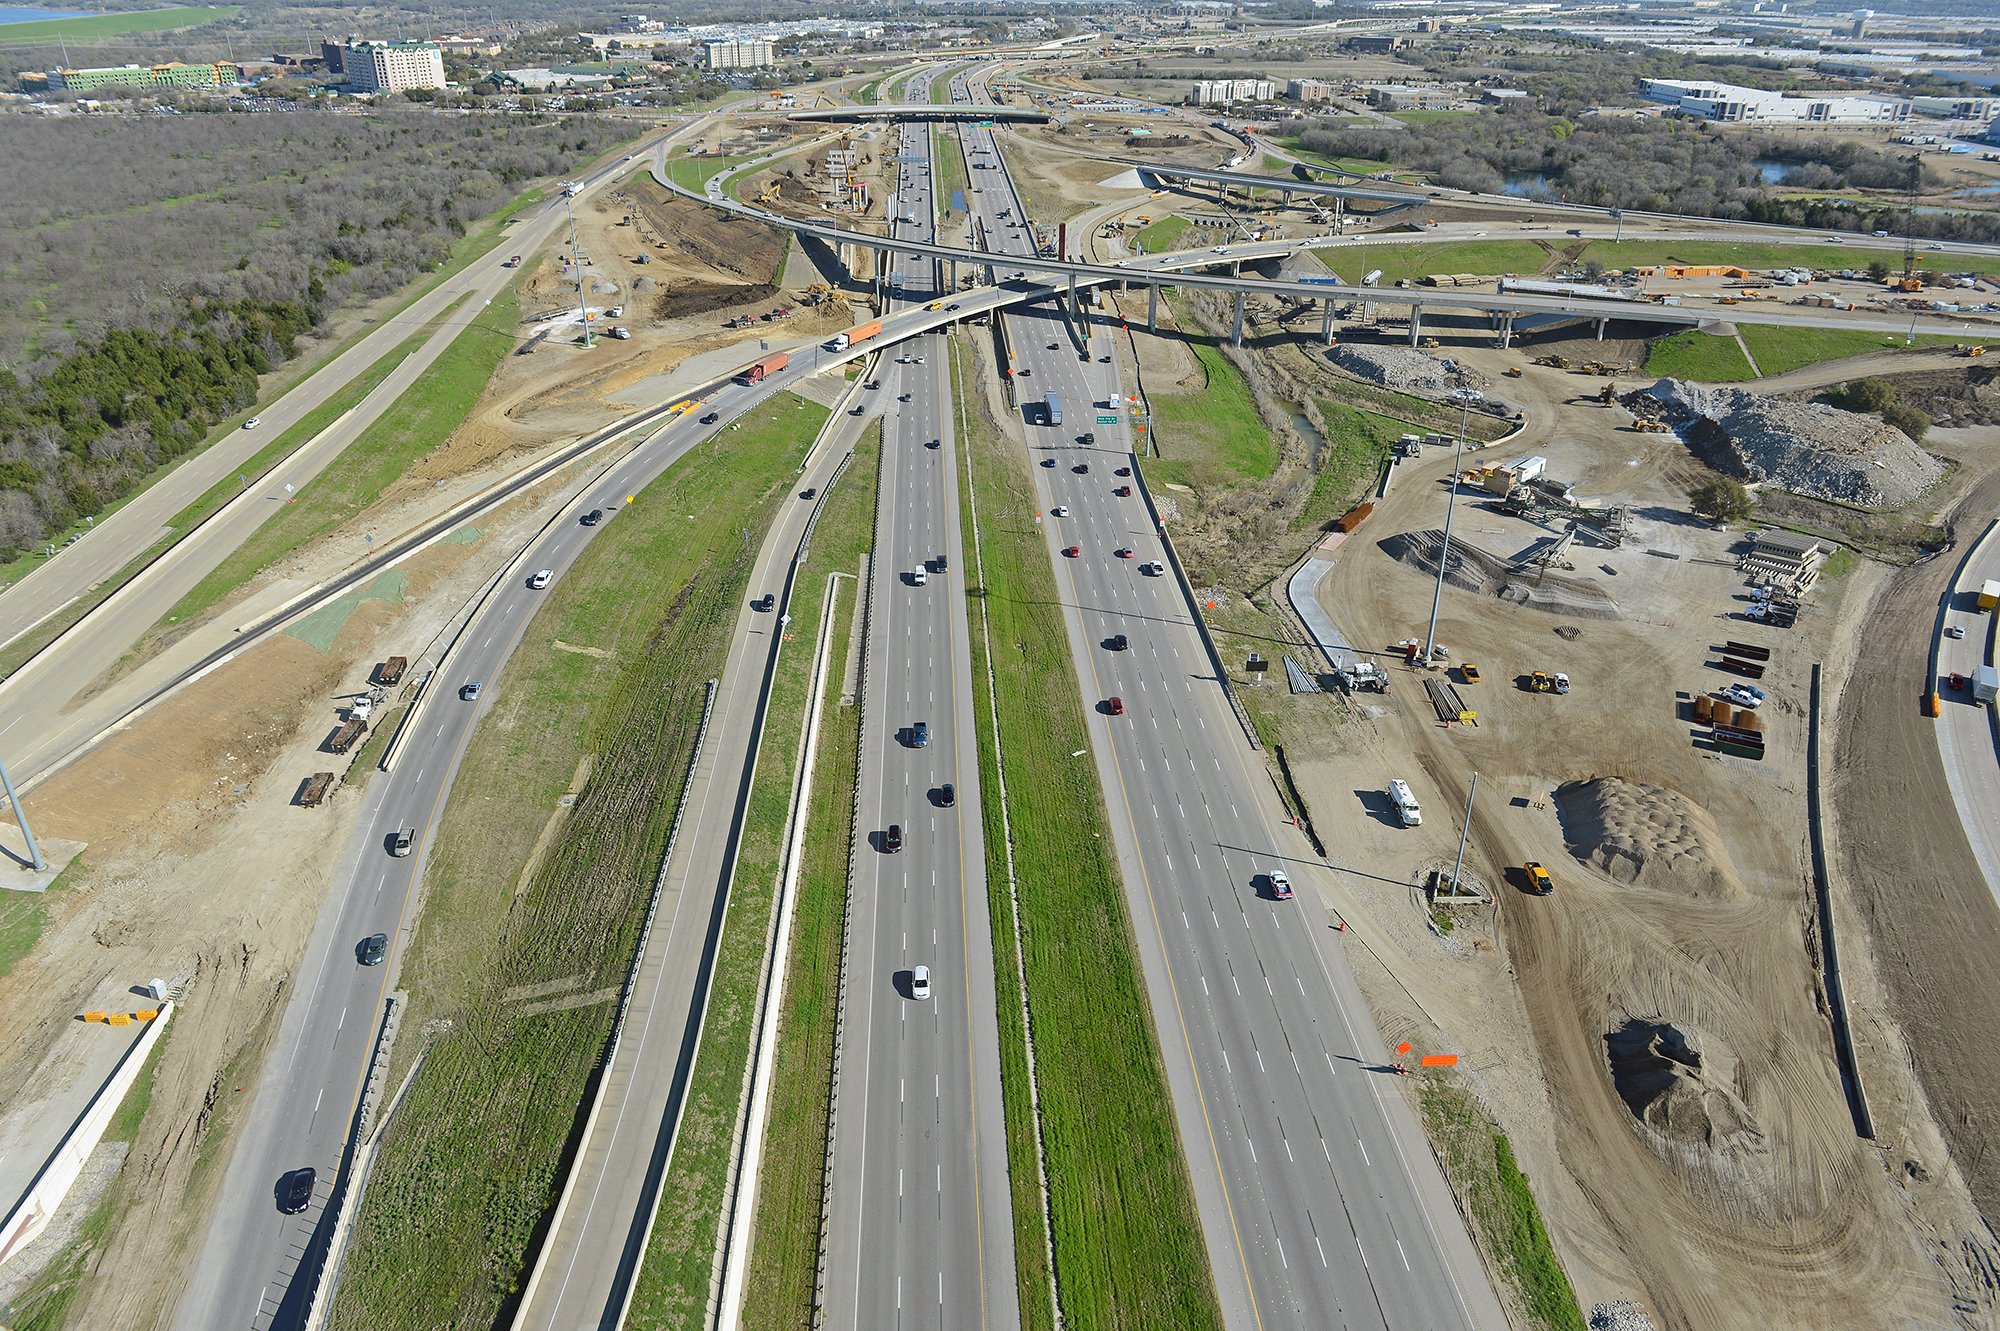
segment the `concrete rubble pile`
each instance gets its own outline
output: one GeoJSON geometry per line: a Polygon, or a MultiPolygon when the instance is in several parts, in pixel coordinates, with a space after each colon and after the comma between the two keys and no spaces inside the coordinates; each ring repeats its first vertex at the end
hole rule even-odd
{"type": "Polygon", "coordinates": [[[1754,481],[1769,482],[1802,495],[1873,507],[1897,507],[1914,501],[1943,477],[1944,463],[1924,451],[1904,433],[1875,417],[1814,403],[1782,401],[1740,389],[1703,386],[1665,378],[1644,392],[1661,404],[1669,421],[1705,437],[1697,442],[1724,442],[1754,481]]]}
{"type": "Polygon", "coordinates": [[[1461,388],[1481,388],[1488,382],[1483,376],[1464,370],[1422,350],[1406,347],[1341,343],[1330,354],[1334,363],[1365,380],[1392,389],[1439,395],[1461,388]]]}
{"type": "Polygon", "coordinates": [[[1642,1306],[1634,1302],[1622,1300],[1617,1302],[1597,1304],[1592,1307],[1588,1324],[1591,1331],[1656,1331],[1655,1325],[1642,1306]]]}

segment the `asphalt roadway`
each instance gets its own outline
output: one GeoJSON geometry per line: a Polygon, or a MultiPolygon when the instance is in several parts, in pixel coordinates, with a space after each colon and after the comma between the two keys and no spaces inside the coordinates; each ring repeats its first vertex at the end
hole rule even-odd
{"type": "MultiPolygon", "coordinates": [[[[578,515],[602,508],[608,529],[622,504],[712,432],[691,414],[676,417],[610,469],[530,544],[475,613],[412,716],[393,770],[370,783],[354,839],[343,853],[336,887],[322,908],[271,1053],[256,1084],[202,1248],[173,1323],[186,1331],[224,1327],[302,1327],[313,1282],[331,1233],[333,1185],[344,1169],[368,1061],[408,938],[413,891],[465,747],[543,593],[525,585],[535,570],[552,569],[558,581],[594,531],[578,515]],[[282,1174],[310,1165],[320,1181],[312,1206],[299,1216],[278,1213],[273,1191],[282,1174]],[[385,965],[359,964],[360,941],[378,931],[391,936],[385,965]],[[412,855],[391,856],[390,839],[402,827],[417,831],[412,855]],[[463,700],[458,690],[472,680],[484,684],[479,701],[463,700]]],[[[603,1120],[575,1172],[587,1205],[568,1208],[566,1222],[549,1240],[563,1276],[543,1285],[552,1319],[537,1325],[598,1326],[603,1306],[577,1308],[583,1291],[610,1288],[596,1267],[629,1261],[651,1222],[637,1190],[663,1167],[701,1012],[696,998],[719,923],[720,863],[736,836],[735,816],[765,658],[776,646],[774,618],[742,610],[679,843],[627,1017],[627,1035],[608,1075],[603,1120]]],[[[812,505],[785,505],[753,572],[753,589],[776,590],[812,505]]],[[[725,423],[771,390],[731,385],[709,399],[725,423]]],[[[824,449],[800,487],[823,483],[839,456],[824,449]]],[[[804,368],[776,377],[782,384],[807,373],[804,368]]]]}
{"type": "MultiPolygon", "coordinates": [[[[1081,329],[1046,305],[1006,315],[1017,369],[1032,371],[1020,394],[1077,676],[1091,699],[1093,746],[1218,1292],[1230,1327],[1503,1328],[1506,1320],[1413,1113],[1389,1080],[1396,1075],[1317,900],[1321,869],[1300,834],[1287,824],[1217,682],[1178,579],[1141,573],[1165,555],[1143,494],[1117,495],[1132,460],[1124,410],[1090,408],[1121,398],[1108,325],[1081,329]],[[1275,900],[1267,874],[1282,867],[1291,875],[1298,897],[1275,900]],[[1066,408],[1061,427],[1046,424],[1038,401],[1053,390],[1066,408]],[[1121,632],[1130,650],[1111,650],[1121,632]]],[[[989,232],[1010,248],[1028,243],[997,215],[1013,194],[1003,172],[990,172],[978,202],[989,232]]],[[[967,148],[992,147],[992,130],[963,126],[967,148]]]]}
{"type": "Polygon", "coordinates": [[[1941,708],[1936,731],[1942,761],[1965,834],[1989,889],[2000,903],[2000,823],[1977,812],[2000,808],[2000,765],[1991,706],[1976,702],[1972,679],[1979,667],[1994,660],[1995,614],[1978,609],[1977,595],[1985,580],[2000,579],[2000,526],[1990,527],[1966,560],[1948,594],[1940,618],[1937,661],[1938,677],[1930,686],[1937,690],[1941,708]],[[1956,672],[1965,680],[1963,689],[1951,689],[1948,678],[1956,672]],[[1945,633],[1953,625],[1963,630],[1965,637],[1954,639],[1945,633]]]}
{"type": "MultiPolygon", "coordinates": [[[[827,1325],[845,1331],[900,1327],[1016,1329],[1020,1324],[1007,1171],[973,699],[946,339],[929,334],[897,345],[864,400],[883,416],[884,438],[863,714],[860,819],[866,838],[853,867],[825,1270],[827,1325]],[[929,967],[929,995],[920,998],[911,985],[917,965],[929,967]],[[901,849],[885,840],[894,824],[901,849]]],[[[929,125],[891,128],[901,160],[895,205],[899,231],[927,237],[934,229],[929,125]]],[[[902,257],[895,268],[909,301],[935,301],[949,294],[930,289],[930,263],[902,257]]]]}

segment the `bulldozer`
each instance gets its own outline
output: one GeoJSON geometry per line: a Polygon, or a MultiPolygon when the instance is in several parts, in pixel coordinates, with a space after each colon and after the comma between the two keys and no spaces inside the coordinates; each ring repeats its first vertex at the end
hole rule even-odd
{"type": "Polygon", "coordinates": [[[1420,346],[1424,349],[1431,350],[1440,349],[1441,345],[1437,339],[1427,337],[1422,339],[1420,346]]]}
{"type": "Polygon", "coordinates": [[[1986,347],[1982,344],[1955,345],[1954,350],[1956,355],[1966,358],[1973,358],[1980,357],[1986,354],[1986,347]]]}
{"type": "Polygon", "coordinates": [[[1548,355],[1537,356],[1534,361],[1536,365],[1562,369],[1569,369],[1570,363],[1567,358],[1559,355],[1547,354],[1548,355]]]}

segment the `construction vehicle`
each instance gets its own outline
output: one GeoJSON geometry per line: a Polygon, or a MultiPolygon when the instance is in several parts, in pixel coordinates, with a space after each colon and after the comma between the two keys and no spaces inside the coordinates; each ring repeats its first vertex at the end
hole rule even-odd
{"type": "Polygon", "coordinates": [[[1441,348],[1440,342],[1434,338],[1427,337],[1422,339],[1420,346],[1424,349],[1431,350],[1436,350],[1441,348]]]}
{"type": "Polygon", "coordinates": [[[384,686],[392,686],[400,682],[407,668],[408,663],[405,657],[399,655],[389,657],[376,668],[375,683],[384,686]]]}
{"type": "Polygon", "coordinates": [[[1977,595],[1977,602],[1979,610],[1991,610],[2000,604],[2000,580],[1985,579],[1977,595]]]}
{"type": "Polygon", "coordinates": [[[631,336],[630,330],[621,326],[616,326],[608,329],[608,336],[617,340],[629,340],[631,336]]]}
{"type": "Polygon", "coordinates": [[[367,721],[355,717],[342,722],[329,737],[326,743],[327,751],[336,754],[345,754],[367,730],[367,721]]]}
{"type": "Polygon", "coordinates": [[[1546,354],[1535,358],[1533,362],[1537,365],[1561,369],[1566,369],[1570,367],[1570,362],[1566,357],[1552,354],[1546,354]]]}
{"type": "Polygon", "coordinates": [[[1504,376],[1512,378],[1522,378],[1525,372],[1519,367],[1509,367],[1504,372],[1504,376]]]}
{"type": "Polygon", "coordinates": [[[1538,693],[1567,694],[1571,687],[1569,678],[1565,673],[1536,671],[1529,676],[1530,690],[1538,693]]]}
{"type": "Polygon", "coordinates": [[[1981,344],[1955,346],[1954,350],[1958,356],[1966,358],[1974,358],[1983,356],[1986,352],[1986,347],[1981,344]]]}
{"type": "Polygon", "coordinates": [[[335,774],[331,772],[319,772],[309,776],[302,785],[297,796],[298,805],[305,808],[316,807],[324,801],[335,779],[335,774]]]}
{"type": "Polygon", "coordinates": [[[1523,866],[1528,883],[1528,890],[1537,895],[1550,895],[1553,891],[1552,878],[1541,863],[1530,861],[1523,866]]]}
{"type": "Polygon", "coordinates": [[[1407,782],[1399,779],[1389,781],[1386,790],[1386,794],[1402,825],[1406,827],[1421,826],[1422,819],[1421,808],[1407,782]]]}
{"type": "Polygon", "coordinates": [[[1922,166],[1920,156],[1912,155],[1909,160],[1909,169],[1906,192],[1906,209],[1904,223],[1903,268],[1900,274],[1890,278],[1887,285],[1890,290],[1905,293],[1920,293],[1924,288],[1923,275],[1916,268],[1913,222],[1921,181],[1922,166]]]}

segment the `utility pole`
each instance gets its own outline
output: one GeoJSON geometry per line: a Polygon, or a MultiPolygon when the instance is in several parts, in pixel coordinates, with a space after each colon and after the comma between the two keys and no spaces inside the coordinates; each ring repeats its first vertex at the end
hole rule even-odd
{"type": "Polygon", "coordinates": [[[1449,542],[1468,419],[1470,406],[1483,400],[1483,393],[1469,389],[1457,389],[1451,396],[1461,407],[1461,424],[1458,434],[1452,482],[1448,490],[1447,515],[1429,624],[1425,638],[1423,664],[1427,670],[1435,658],[1435,635],[1446,568],[1449,556],[1449,542]]]}
{"type": "Polygon", "coordinates": [[[1457,854],[1450,882],[1450,894],[1455,897],[1459,894],[1459,885],[1473,802],[1477,787],[1478,775],[1476,770],[1472,776],[1464,811],[1457,854]]]}
{"type": "Polygon", "coordinates": [[[0,761],[0,788],[4,788],[5,795],[14,812],[18,824],[23,834],[33,870],[40,873],[47,868],[47,863],[31,831],[25,810],[6,770],[4,763],[0,761]]]}
{"type": "Polygon", "coordinates": [[[595,344],[589,318],[584,285],[584,265],[577,243],[573,196],[565,185],[565,208],[569,223],[571,261],[575,270],[579,312],[583,330],[583,343],[586,348],[595,344]]]}

